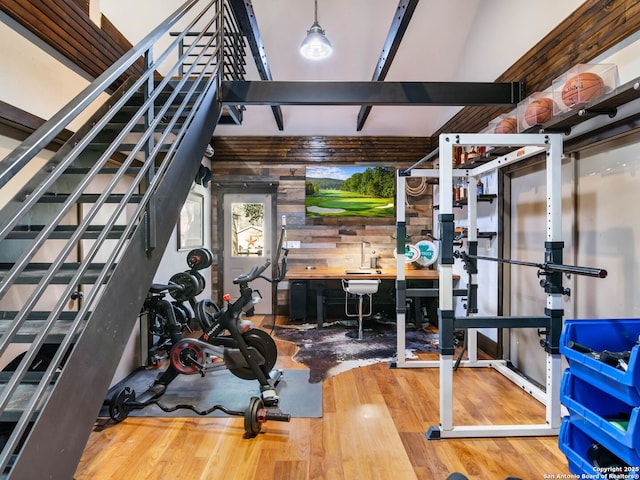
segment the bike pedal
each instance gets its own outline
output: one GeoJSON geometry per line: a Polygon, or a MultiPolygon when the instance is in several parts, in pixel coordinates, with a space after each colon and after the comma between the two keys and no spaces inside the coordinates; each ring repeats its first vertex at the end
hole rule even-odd
{"type": "Polygon", "coordinates": [[[264,390],[262,393],[262,400],[265,406],[275,406],[279,403],[279,398],[275,390],[264,390]]]}
{"type": "Polygon", "coordinates": [[[242,320],[239,324],[239,329],[241,333],[247,332],[248,331],[254,328],[254,325],[252,321],[246,320],[242,320]]]}
{"type": "Polygon", "coordinates": [[[273,383],[274,387],[277,386],[281,379],[284,373],[283,370],[277,369],[273,369],[269,374],[270,379],[273,383]]]}

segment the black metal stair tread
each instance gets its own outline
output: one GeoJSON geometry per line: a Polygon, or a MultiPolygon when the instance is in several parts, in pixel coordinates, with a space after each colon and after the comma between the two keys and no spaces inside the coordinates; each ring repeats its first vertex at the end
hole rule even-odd
{"type": "MultiPolygon", "coordinates": [[[[109,142],[102,142],[94,141],[89,144],[87,148],[98,149],[102,150],[108,147],[113,143],[109,142]]],[[[117,151],[122,152],[130,152],[136,149],[136,144],[120,144],[117,149],[117,151]]],[[[159,151],[165,152],[169,150],[172,144],[162,144],[159,149],[159,151]]]]}
{"type": "MultiPolygon", "coordinates": [[[[45,373],[41,371],[29,371],[24,374],[22,379],[21,384],[38,384],[42,379],[45,373]]],[[[13,371],[2,371],[0,374],[0,389],[11,379],[15,372],[13,371]]],[[[51,382],[51,383],[55,383],[60,373],[55,373],[51,382]]]]}
{"type": "MultiPolygon", "coordinates": [[[[90,169],[89,167],[70,167],[65,170],[64,174],[81,175],[85,175],[89,173],[90,169]]],[[[115,167],[106,167],[99,170],[98,174],[103,174],[112,175],[118,173],[122,169],[115,167]]],[[[136,174],[140,171],[140,167],[129,167],[126,169],[126,173],[136,174]]]]}
{"type": "MultiPolygon", "coordinates": [[[[33,342],[35,338],[41,331],[45,324],[45,320],[27,320],[21,327],[13,340],[14,343],[29,343],[33,342]]],[[[55,322],[44,343],[55,344],[59,344],[68,333],[71,325],[71,321],[67,320],[55,322]]],[[[0,320],[0,334],[4,334],[12,325],[12,321],[8,320],[0,320]]]]}
{"type": "MultiPolygon", "coordinates": [[[[27,316],[27,320],[35,320],[33,321],[46,320],[51,312],[47,311],[33,311],[27,316]]],[[[0,311],[0,321],[13,320],[19,312],[17,311],[0,311]]],[[[63,311],[58,316],[59,320],[65,320],[67,321],[75,319],[77,312],[75,311],[63,311]]]]}
{"type": "MultiPolygon", "coordinates": [[[[32,337],[38,334],[44,326],[46,321],[50,314],[48,311],[32,311],[26,318],[17,335],[20,337],[32,337]]],[[[64,311],[60,313],[49,334],[51,336],[63,336],[67,334],[72,322],[76,319],[77,311],[64,311]]],[[[2,335],[9,329],[18,313],[17,311],[0,311],[0,335],[2,335]]],[[[86,314],[85,319],[89,319],[89,314],[86,314]]],[[[22,338],[18,341],[24,341],[24,338],[22,338]]]]}
{"type": "MultiPolygon", "coordinates": [[[[19,385],[9,401],[6,407],[0,416],[0,421],[5,422],[14,422],[19,420],[24,410],[24,406],[28,404],[35,392],[37,384],[29,383],[24,383],[19,385]]],[[[45,399],[49,395],[46,395],[37,407],[39,411],[45,399]]],[[[53,388],[53,384],[47,385],[47,394],[53,388]]],[[[0,393],[4,388],[4,384],[0,384],[0,393]]]]}
{"type": "MultiPolygon", "coordinates": [[[[21,284],[38,284],[50,266],[48,263],[30,263],[19,276],[16,283],[21,284]]],[[[52,280],[51,284],[68,284],[72,279],[79,267],[80,263],[74,262],[63,264],[52,280]]],[[[82,277],[80,283],[84,284],[95,283],[98,276],[104,267],[104,264],[92,264],[82,277]]],[[[4,262],[0,264],[0,280],[2,280],[8,271],[12,268],[14,264],[4,262]]]]}
{"type": "MultiPolygon", "coordinates": [[[[42,203],[64,203],[68,198],[70,194],[44,194],[38,201],[42,203]]],[[[96,203],[101,194],[82,194],[77,201],[79,203],[96,203]]],[[[124,194],[112,194],[107,197],[106,203],[121,203],[124,198],[124,194]]],[[[129,197],[129,203],[138,203],[142,200],[142,195],[136,194],[129,197]]]]}
{"type": "MultiPolygon", "coordinates": [[[[14,338],[14,343],[31,343],[41,331],[50,312],[42,311],[34,311],[29,314],[14,338]]],[[[69,329],[77,314],[75,311],[63,311],[58,317],[46,339],[46,343],[52,343],[59,344],[65,336],[69,333],[69,329]]],[[[0,335],[3,335],[11,326],[18,312],[16,311],[0,311],[0,335]]],[[[83,324],[81,322],[78,334],[82,329],[83,324]]],[[[90,314],[86,314],[87,320],[90,314]]]]}
{"type": "MultiPolygon", "coordinates": [[[[6,239],[34,239],[45,227],[44,225],[18,225],[7,235],[6,239]]],[[[77,225],[58,225],[55,229],[48,237],[50,239],[69,239],[77,229],[77,225]]],[[[85,231],[81,237],[85,239],[95,239],[104,230],[105,226],[101,225],[90,225],[85,231]]],[[[108,239],[120,238],[126,226],[122,225],[114,225],[107,236],[108,239]]]]}
{"type": "MultiPolygon", "coordinates": [[[[122,131],[127,124],[123,122],[112,122],[105,126],[104,130],[122,131]]],[[[132,133],[141,133],[146,131],[148,127],[144,125],[136,124],[131,130],[132,133]]],[[[161,123],[155,127],[153,131],[160,132],[164,132],[167,127],[167,123],[161,123]]],[[[171,131],[175,131],[181,128],[184,122],[177,122],[172,126],[171,131]]]]}

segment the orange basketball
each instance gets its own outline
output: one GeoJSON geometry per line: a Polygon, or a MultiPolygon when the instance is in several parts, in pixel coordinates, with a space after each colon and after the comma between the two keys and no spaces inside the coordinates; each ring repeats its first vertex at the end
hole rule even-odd
{"type": "Polygon", "coordinates": [[[517,133],[517,119],[514,117],[508,117],[501,120],[496,126],[493,132],[499,134],[510,133],[517,133]]]}
{"type": "Polygon", "coordinates": [[[553,101],[549,98],[538,98],[531,101],[525,110],[524,115],[526,123],[530,126],[541,124],[549,121],[553,115],[553,101]]]}
{"type": "Polygon", "coordinates": [[[569,107],[573,107],[579,103],[587,102],[603,95],[605,91],[605,84],[603,79],[597,74],[589,72],[584,72],[569,78],[562,88],[562,99],[564,104],[569,107]]]}

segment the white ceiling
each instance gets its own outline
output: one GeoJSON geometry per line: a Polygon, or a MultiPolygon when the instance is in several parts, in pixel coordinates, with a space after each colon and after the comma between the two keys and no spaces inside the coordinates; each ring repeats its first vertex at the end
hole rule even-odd
{"type": "MultiPolygon", "coordinates": [[[[493,81],[581,4],[580,0],[420,0],[387,76],[387,81],[493,81]]],[[[273,80],[288,81],[322,80],[331,81],[367,81],[371,80],[399,0],[318,0],[318,20],[334,47],[334,54],[326,60],[315,62],[304,59],[298,54],[298,49],[314,19],[314,0],[251,0],[253,6],[273,80]]],[[[242,125],[218,125],[214,135],[390,135],[429,136],[457,112],[458,107],[374,107],[361,132],[355,131],[359,107],[311,107],[293,106],[283,107],[284,131],[278,131],[270,106],[247,106],[242,125]]],[[[137,0],[133,4],[128,0],[100,0],[104,14],[134,42],[147,32],[140,32],[142,19],[152,28],[182,2],[175,0],[137,0]],[[136,15],[132,8],[145,12],[144,16],[136,15]]],[[[260,79],[249,56],[248,80],[260,79]]]]}

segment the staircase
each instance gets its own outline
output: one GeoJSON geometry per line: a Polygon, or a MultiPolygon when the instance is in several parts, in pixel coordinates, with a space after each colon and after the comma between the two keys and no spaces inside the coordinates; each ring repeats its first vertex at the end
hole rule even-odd
{"type": "MultiPolygon", "coordinates": [[[[0,373],[0,471],[4,477],[21,479],[72,478],[107,391],[133,329],[145,297],[223,108],[217,100],[217,88],[228,72],[239,73],[222,64],[245,54],[232,13],[223,0],[204,1],[192,0],[181,7],[0,163],[0,357],[15,360],[0,373]],[[74,120],[85,118],[83,125],[53,156],[43,148],[74,120]],[[130,65],[143,56],[147,70],[138,78],[121,78],[130,65]],[[110,88],[114,83],[120,85],[114,92],[110,88]]],[[[237,119],[242,111],[230,109],[237,119]]]]}

